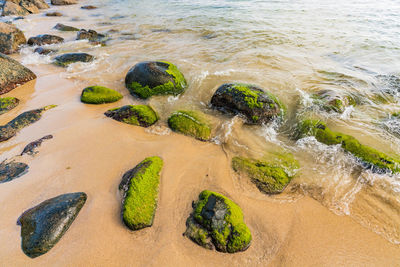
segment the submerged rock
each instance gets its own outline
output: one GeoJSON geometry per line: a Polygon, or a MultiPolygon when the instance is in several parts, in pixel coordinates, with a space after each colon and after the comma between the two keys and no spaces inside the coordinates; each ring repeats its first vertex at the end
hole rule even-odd
{"type": "Polygon", "coordinates": [[[34,150],[38,147],[41,146],[42,142],[49,139],[51,139],[54,137],[51,135],[47,135],[39,139],[28,144],[23,150],[21,154],[21,156],[25,154],[34,155],[37,153],[39,153],[34,150]]]}
{"type": "Polygon", "coordinates": [[[3,126],[0,126],[0,142],[2,142],[7,140],[16,135],[17,132],[23,128],[39,120],[44,112],[52,108],[56,107],[56,105],[49,105],[51,106],[46,106],[40,109],[33,110],[24,112],[3,126]]]}
{"type": "Polygon", "coordinates": [[[249,84],[233,83],[228,83],[219,87],[212,97],[211,102],[212,107],[217,109],[225,113],[236,115],[240,114],[246,118],[246,122],[250,124],[260,124],[267,123],[275,119],[282,118],[285,113],[285,108],[278,98],[268,92],[263,91],[261,88],[249,84]]]}
{"type": "Polygon", "coordinates": [[[81,9],[91,10],[96,9],[97,9],[97,7],[92,5],[84,5],[86,6],[82,6],[81,9]]]}
{"type": "Polygon", "coordinates": [[[68,53],[56,57],[54,63],[59,66],[66,67],[70,64],[77,62],[86,62],[84,63],[90,62],[94,60],[94,56],[91,55],[86,53],[68,53]]]}
{"type": "Polygon", "coordinates": [[[350,96],[343,96],[337,92],[332,90],[323,90],[318,92],[312,96],[313,100],[313,103],[319,106],[323,109],[328,112],[333,111],[339,113],[343,113],[346,107],[350,106],[351,105],[355,105],[355,100],[350,96]]]}
{"type": "Polygon", "coordinates": [[[15,60],[5,55],[0,53],[0,94],[4,94],[21,85],[36,78],[36,75],[32,71],[25,67],[15,60]]]}
{"type": "Polygon", "coordinates": [[[44,15],[50,17],[56,16],[55,17],[63,16],[62,15],[62,13],[58,12],[54,11],[56,12],[48,12],[44,15]]]}
{"type": "Polygon", "coordinates": [[[150,157],[145,159],[134,168],[125,173],[119,186],[119,190],[123,192],[122,219],[126,226],[132,230],[138,230],[143,228],[152,226],[157,206],[160,180],[160,173],[163,166],[163,160],[156,156],[154,157],[150,157]]]}
{"type": "Polygon", "coordinates": [[[226,252],[233,253],[246,250],[250,245],[252,238],[250,230],[244,222],[242,211],[238,205],[226,197],[220,194],[206,190],[200,193],[199,198],[193,205],[193,212],[186,222],[187,229],[184,234],[186,236],[199,245],[208,249],[215,249],[221,252],[226,252]]]}
{"type": "Polygon", "coordinates": [[[17,51],[18,51],[20,46],[26,43],[26,40],[24,34],[17,28],[14,25],[6,23],[0,22],[0,53],[9,54],[11,54],[17,51]]]}
{"type": "Polygon", "coordinates": [[[260,191],[269,194],[277,194],[282,192],[293,178],[299,166],[298,162],[294,158],[292,154],[277,154],[268,156],[268,160],[261,160],[239,157],[234,157],[232,160],[232,168],[237,172],[247,175],[260,191]]]}
{"type": "Polygon", "coordinates": [[[11,110],[17,106],[18,106],[19,102],[20,102],[19,99],[18,99],[14,97],[3,97],[5,98],[0,98],[0,115],[1,115],[11,110]]]}
{"type": "Polygon", "coordinates": [[[8,163],[7,164],[4,160],[0,165],[0,183],[3,183],[8,182],[20,177],[26,173],[27,173],[29,167],[26,163],[12,161],[8,163]]]}
{"type": "Polygon", "coordinates": [[[110,103],[115,102],[121,99],[122,99],[122,95],[118,92],[114,90],[101,86],[92,86],[85,88],[82,92],[81,96],[81,100],[83,103],[92,104],[97,104],[110,103]]]}
{"type": "Polygon", "coordinates": [[[22,248],[23,252],[29,257],[34,258],[42,255],[48,252],[59,241],[69,228],[77,216],[87,199],[87,195],[82,192],[64,194],[47,200],[28,210],[23,213],[18,220],[17,224],[21,226],[22,248]]]}
{"type": "Polygon", "coordinates": [[[137,64],[129,70],[126,76],[125,81],[126,86],[132,95],[145,99],[155,95],[178,95],[182,93],[187,85],[186,81],[183,75],[176,66],[168,62],[142,62],[137,64]]]}
{"type": "Polygon", "coordinates": [[[77,34],[77,40],[84,40],[86,39],[93,44],[98,44],[105,45],[106,40],[105,39],[106,36],[103,34],[97,33],[97,32],[93,30],[89,30],[81,29],[77,34]]]}
{"type": "Polygon", "coordinates": [[[149,127],[157,122],[159,118],[157,113],[148,105],[128,105],[118,108],[111,109],[104,113],[106,116],[114,119],[115,120],[129,124],[145,127],[149,127]]]}
{"type": "Polygon", "coordinates": [[[389,156],[375,149],[365,145],[363,145],[356,139],[352,136],[337,132],[333,132],[327,127],[325,123],[318,120],[308,119],[304,119],[298,125],[298,129],[296,134],[296,138],[302,138],[308,136],[314,136],[318,141],[327,145],[336,145],[340,144],[343,149],[359,159],[362,164],[365,168],[370,169],[374,172],[382,173],[389,172],[396,173],[400,172],[400,158],[389,156]]]}
{"type": "Polygon", "coordinates": [[[39,46],[43,45],[56,44],[64,42],[64,39],[61,37],[53,35],[43,34],[45,35],[39,35],[34,37],[30,37],[28,40],[28,45],[35,45],[39,46]]]}
{"type": "Polygon", "coordinates": [[[37,53],[43,55],[48,55],[48,54],[56,52],[56,50],[49,49],[41,47],[39,47],[35,49],[34,52],[35,53],[37,53]]]}
{"type": "Polygon", "coordinates": [[[169,118],[168,123],[169,127],[174,131],[185,134],[186,135],[191,136],[202,141],[206,141],[210,139],[211,135],[211,127],[204,117],[204,115],[199,112],[193,111],[181,111],[183,110],[174,112],[169,118]]]}
{"type": "Polygon", "coordinates": [[[79,29],[71,26],[66,25],[59,23],[55,25],[54,28],[55,29],[59,30],[60,31],[79,31],[79,29]]]}
{"type": "Polygon", "coordinates": [[[77,4],[77,0],[51,0],[51,4],[54,5],[70,5],[77,4]]]}

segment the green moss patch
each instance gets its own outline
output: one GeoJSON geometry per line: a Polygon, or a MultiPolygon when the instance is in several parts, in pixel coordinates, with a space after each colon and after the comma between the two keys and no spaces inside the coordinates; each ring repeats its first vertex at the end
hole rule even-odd
{"type": "Polygon", "coordinates": [[[150,227],[153,223],[154,218],[157,206],[160,178],[160,174],[163,164],[162,158],[156,157],[150,157],[145,159],[134,168],[126,173],[125,174],[119,187],[124,193],[124,197],[122,209],[122,219],[126,226],[132,230],[138,230],[146,227],[150,227]]]}
{"type": "Polygon", "coordinates": [[[363,145],[356,139],[352,136],[337,132],[334,132],[329,129],[323,121],[307,119],[300,122],[298,126],[298,131],[297,138],[301,138],[307,136],[314,136],[318,141],[327,145],[336,145],[340,144],[344,150],[352,154],[361,161],[366,168],[370,168],[374,171],[381,172],[391,172],[395,173],[400,172],[400,159],[398,158],[391,157],[375,149],[365,145],[363,145]]]}
{"type": "Polygon", "coordinates": [[[232,160],[232,167],[236,172],[246,174],[257,187],[261,191],[267,194],[274,194],[281,193],[293,178],[299,166],[298,162],[294,158],[292,154],[274,154],[269,161],[238,157],[234,157],[232,160]]]}
{"type": "Polygon", "coordinates": [[[118,92],[114,90],[101,86],[92,86],[84,89],[83,90],[81,96],[81,101],[85,103],[92,104],[97,104],[110,103],[115,102],[121,99],[122,99],[122,95],[118,92]]]}
{"type": "Polygon", "coordinates": [[[199,112],[191,111],[176,111],[169,117],[168,122],[169,127],[174,131],[179,132],[203,141],[209,140],[211,136],[211,128],[208,122],[204,119],[204,115],[199,112]]]}
{"type": "Polygon", "coordinates": [[[19,102],[19,99],[12,97],[3,97],[5,98],[0,98],[0,115],[1,115],[11,110],[17,106],[18,106],[19,102]]]}
{"type": "Polygon", "coordinates": [[[108,110],[105,114],[108,117],[110,117],[118,121],[130,124],[144,127],[148,127],[152,125],[157,122],[159,118],[157,113],[148,105],[127,105],[122,107],[108,110]]]}
{"type": "Polygon", "coordinates": [[[246,250],[250,245],[252,238],[251,232],[244,222],[242,211],[238,205],[231,200],[221,194],[206,190],[200,193],[198,201],[193,204],[194,209],[193,212],[188,219],[186,223],[187,227],[186,231],[184,235],[188,237],[199,245],[209,249],[215,249],[219,251],[233,253],[246,250]]]}

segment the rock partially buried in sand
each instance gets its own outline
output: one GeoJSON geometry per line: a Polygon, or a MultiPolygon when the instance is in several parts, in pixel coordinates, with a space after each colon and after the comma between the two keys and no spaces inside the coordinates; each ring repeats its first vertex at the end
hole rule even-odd
{"type": "Polygon", "coordinates": [[[260,124],[267,123],[275,119],[282,118],[285,113],[285,108],[278,98],[268,92],[264,91],[260,88],[250,84],[234,83],[229,83],[221,85],[214,94],[211,100],[212,107],[217,109],[225,113],[236,115],[241,114],[246,118],[246,122],[250,124],[260,124]]]}
{"type": "Polygon", "coordinates": [[[53,35],[43,34],[45,35],[39,35],[34,37],[30,37],[28,40],[28,45],[35,45],[39,46],[43,45],[56,44],[64,42],[64,39],[61,37],[53,35]]]}
{"type": "Polygon", "coordinates": [[[20,177],[26,173],[27,173],[29,167],[26,163],[12,161],[8,163],[7,164],[4,160],[0,165],[0,183],[3,183],[8,182],[20,177]]]}
{"type": "Polygon", "coordinates": [[[36,75],[32,71],[25,67],[15,60],[5,55],[0,53],[0,95],[8,92],[20,85],[21,85],[36,78],[36,75]]]}
{"type": "Polygon", "coordinates": [[[250,230],[244,222],[242,211],[238,205],[226,197],[220,194],[206,190],[200,193],[198,201],[193,204],[193,212],[188,219],[186,223],[187,228],[184,234],[186,236],[199,245],[208,249],[215,249],[221,252],[226,252],[233,253],[246,250],[250,245],[252,238],[250,230]]]}
{"type": "Polygon", "coordinates": [[[340,144],[343,149],[356,157],[366,169],[370,169],[374,172],[383,173],[389,172],[396,173],[400,172],[400,157],[391,157],[375,149],[365,145],[363,145],[356,139],[352,136],[337,132],[334,132],[328,128],[324,122],[312,119],[305,119],[299,122],[297,131],[296,138],[301,138],[309,136],[314,136],[318,141],[327,145],[336,145],[340,144]]]}
{"type": "Polygon", "coordinates": [[[70,5],[77,4],[77,0],[51,0],[51,4],[54,5],[70,5]]]}
{"type": "Polygon", "coordinates": [[[211,135],[211,127],[205,118],[203,114],[197,111],[185,111],[181,110],[175,112],[169,117],[168,122],[169,127],[174,131],[190,136],[202,141],[206,141],[210,139],[211,135]]]}
{"type": "Polygon", "coordinates": [[[122,178],[119,188],[123,193],[122,218],[126,226],[132,230],[139,230],[143,228],[152,226],[157,206],[160,177],[160,173],[163,166],[163,160],[156,156],[154,157],[150,157],[145,159],[134,168],[125,173],[122,178]]]}
{"type": "Polygon", "coordinates": [[[26,40],[24,34],[17,28],[14,25],[6,23],[0,22],[0,53],[9,54],[11,54],[17,51],[18,51],[20,46],[26,43],[26,40]]]}
{"type": "Polygon", "coordinates": [[[168,62],[142,62],[137,64],[129,70],[126,76],[125,81],[126,86],[132,95],[145,99],[155,95],[179,95],[184,91],[187,84],[183,75],[176,66],[168,62]]]}
{"type": "Polygon", "coordinates": [[[16,135],[17,132],[23,128],[39,120],[44,112],[52,108],[56,107],[56,105],[49,105],[51,106],[46,106],[40,109],[33,110],[24,112],[3,126],[0,126],[0,142],[2,142],[7,140],[16,135]]]}
{"type": "Polygon", "coordinates": [[[54,28],[55,29],[59,30],[60,31],[79,31],[79,29],[71,26],[66,25],[59,23],[55,25],[54,28]]]}
{"type": "Polygon", "coordinates": [[[58,12],[47,12],[45,15],[45,16],[52,17],[54,17],[52,16],[56,17],[62,16],[62,13],[58,12]]]}
{"type": "Polygon", "coordinates": [[[123,97],[120,93],[114,90],[101,86],[92,86],[85,88],[82,92],[81,96],[81,100],[83,103],[92,104],[99,104],[110,103],[115,102],[119,100],[123,97]]]}
{"type": "Polygon", "coordinates": [[[292,154],[276,154],[268,157],[268,160],[261,160],[239,157],[234,157],[232,160],[232,168],[237,172],[247,175],[260,191],[269,194],[277,194],[282,192],[293,178],[300,165],[294,158],[292,154]]]}
{"type": "Polygon", "coordinates": [[[38,153],[34,150],[38,147],[41,146],[42,142],[46,140],[52,139],[54,137],[51,135],[47,135],[39,139],[28,144],[23,150],[21,154],[21,156],[25,154],[32,155],[32,156],[38,153]]]}
{"type": "Polygon", "coordinates": [[[66,67],[70,64],[77,62],[83,62],[85,63],[90,62],[94,60],[94,56],[91,55],[86,53],[68,53],[56,57],[54,63],[55,64],[59,66],[66,67]]]}
{"type": "Polygon", "coordinates": [[[5,98],[0,98],[0,115],[1,115],[11,110],[17,106],[18,106],[19,102],[20,102],[19,99],[18,99],[14,97],[3,97],[5,98]]]}
{"type": "Polygon", "coordinates": [[[159,118],[157,113],[148,105],[127,105],[122,107],[109,110],[105,113],[106,116],[114,119],[115,120],[129,124],[145,127],[149,127],[157,122],[159,118]]]}
{"type": "Polygon", "coordinates": [[[47,200],[32,208],[23,213],[18,220],[17,224],[21,225],[22,249],[25,254],[30,257],[33,258],[40,256],[48,252],[61,238],[66,232],[77,216],[87,199],[87,195],[82,192],[64,194],[47,200]]]}

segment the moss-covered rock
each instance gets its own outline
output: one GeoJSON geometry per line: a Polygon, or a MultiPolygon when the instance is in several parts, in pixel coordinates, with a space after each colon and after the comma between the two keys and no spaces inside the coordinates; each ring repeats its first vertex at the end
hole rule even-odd
{"type": "Polygon", "coordinates": [[[211,136],[211,127],[207,121],[204,117],[204,115],[197,111],[181,111],[183,110],[174,112],[169,118],[168,123],[169,127],[174,131],[190,136],[200,140],[205,141],[209,140],[211,136]]]}
{"type": "Polygon", "coordinates": [[[132,95],[145,99],[155,95],[179,95],[185,90],[187,83],[183,75],[173,63],[163,61],[161,62],[142,62],[137,64],[128,71],[125,80],[126,87],[128,88],[132,95]]]}
{"type": "Polygon", "coordinates": [[[356,104],[355,100],[349,95],[343,96],[337,92],[332,90],[322,90],[312,95],[313,101],[313,103],[319,106],[324,110],[328,112],[332,112],[331,111],[339,113],[343,113],[346,107],[351,106],[355,106],[356,104]]]}
{"type": "Polygon", "coordinates": [[[59,23],[57,23],[54,27],[54,29],[56,29],[60,31],[79,31],[79,29],[71,26],[66,25],[59,23]]]}
{"type": "Polygon", "coordinates": [[[18,106],[20,100],[14,97],[3,97],[5,98],[0,98],[0,115],[1,115],[11,110],[17,106],[18,106]]]}
{"type": "Polygon", "coordinates": [[[344,150],[352,154],[361,161],[363,166],[375,172],[390,172],[395,173],[400,172],[400,158],[388,156],[388,155],[368,146],[362,144],[352,136],[330,130],[323,121],[310,119],[306,119],[301,121],[298,125],[296,138],[300,138],[308,136],[314,136],[318,141],[327,145],[336,145],[340,144],[344,150]]]}
{"type": "Polygon", "coordinates": [[[74,63],[79,62],[83,62],[85,63],[90,62],[94,60],[94,56],[91,55],[86,53],[68,53],[55,57],[54,62],[54,64],[55,64],[59,66],[66,67],[71,64],[74,63]]]}
{"type": "Polygon", "coordinates": [[[128,105],[118,108],[111,109],[104,113],[106,116],[114,119],[115,120],[129,124],[145,127],[149,127],[157,122],[159,118],[157,113],[148,105],[128,105]]]}
{"type": "Polygon", "coordinates": [[[115,102],[121,99],[122,99],[122,95],[118,92],[114,90],[101,86],[91,86],[84,89],[83,90],[81,96],[81,100],[83,103],[92,104],[97,104],[110,103],[115,102]]]}
{"type": "Polygon", "coordinates": [[[281,119],[285,114],[286,107],[281,103],[277,97],[270,93],[265,91],[260,88],[250,84],[234,83],[230,83],[221,85],[214,94],[211,100],[211,106],[225,113],[236,115],[241,114],[246,118],[246,122],[250,124],[258,124],[267,123],[277,118],[281,119]]]}
{"type": "Polygon", "coordinates": [[[193,212],[188,219],[186,223],[187,228],[184,234],[186,236],[199,245],[208,249],[215,249],[222,252],[234,253],[246,250],[250,245],[252,238],[250,230],[244,222],[242,211],[238,205],[226,197],[220,194],[206,190],[200,193],[198,201],[193,204],[193,212]]]}
{"type": "Polygon", "coordinates": [[[268,160],[261,160],[239,157],[234,157],[232,160],[232,168],[237,172],[247,175],[259,190],[267,194],[276,194],[281,193],[293,178],[299,166],[298,162],[294,158],[292,154],[287,153],[285,154],[275,154],[270,156],[268,160]]]}
{"type": "Polygon", "coordinates": [[[163,164],[162,159],[156,156],[145,159],[134,168],[125,173],[119,186],[119,188],[123,193],[122,218],[126,226],[132,230],[138,230],[143,228],[152,226],[157,206],[160,180],[160,174],[163,164]]]}
{"type": "Polygon", "coordinates": [[[24,112],[3,126],[0,126],[0,142],[6,141],[7,140],[16,135],[17,132],[23,128],[39,120],[44,112],[52,108],[57,107],[54,105],[49,105],[51,106],[46,106],[40,109],[33,110],[24,112]]]}

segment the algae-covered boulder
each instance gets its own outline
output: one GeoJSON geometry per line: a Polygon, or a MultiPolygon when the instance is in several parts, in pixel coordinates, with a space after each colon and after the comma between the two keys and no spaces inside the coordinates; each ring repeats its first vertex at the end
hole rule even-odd
{"type": "Polygon", "coordinates": [[[165,61],[161,62],[142,62],[137,64],[128,71],[125,80],[126,87],[128,88],[132,95],[145,99],[155,95],[178,95],[182,93],[187,85],[186,81],[183,75],[174,64],[165,61]]]}
{"type": "Polygon", "coordinates": [[[13,161],[9,162],[4,161],[0,163],[0,183],[3,183],[8,182],[20,177],[26,173],[28,172],[29,166],[25,163],[13,161]]]}
{"type": "Polygon", "coordinates": [[[19,104],[20,100],[14,97],[3,97],[5,98],[0,98],[0,115],[1,115],[11,110],[16,107],[19,104]]]}
{"type": "Polygon", "coordinates": [[[87,199],[87,195],[82,192],[64,194],[47,200],[28,210],[23,213],[18,220],[17,224],[21,226],[22,248],[23,252],[29,257],[34,258],[42,255],[48,252],[59,241],[69,228],[77,216],[87,199]]]}
{"type": "Polygon", "coordinates": [[[285,112],[285,108],[278,98],[256,86],[248,84],[236,83],[227,83],[219,87],[212,97],[211,102],[212,107],[217,109],[225,113],[236,115],[242,115],[246,118],[246,122],[250,124],[258,124],[267,123],[275,119],[284,117],[285,112]]]}
{"type": "Polygon", "coordinates": [[[86,53],[68,53],[55,57],[54,62],[54,64],[55,64],[59,66],[66,67],[71,64],[73,63],[80,62],[85,62],[83,63],[91,62],[94,60],[94,56],[91,55],[86,53]]]}
{"type": "Polygon", "coordinates": [[[343,96],[337,92],[332,90],[322,90],[312,95],[313,101],[313,103],[319,106],[324,110],[328,112],[332,112],[331,111],[339,113],[343,113],[346,107],[353,105],[354,107],[355,103],[355,100],[350,96],[343,96]]]}
{"type": "Polygon", "coordinates": [[[241,157],[234,157],[232,160],[232,167],[236,172],[247,175],[260,191],[269,194],[277,194],[282,192],[292,179],[299,167],[298,163],[291,154],[276,154],[270,156],[267,161],[241,157]]]}
{"type": "Polygon", "coordinates": [[[36,78],[36,75],[32,71],[25,67],[15,60],[1,53],[0,54],[0,95],[8,92],[20,85],[21,85],[36,78]]]}
{"type": "Polygon", "coordinates": [[[42,34],[44,35],[39,35],[34,37],[30,37],[28,40],[28,45],[35,45],[39,46],[43,45],[56,44],[64,42],[64,38],[58,36],[46,34],[42,34]]]}
{"type": "Polygon", "coordinates": [[[46,106],[42,108],[25,112],[21,114],[3,126],[0,126],[0,142],[2,142],[7,140],[16,135],[17,132],[23,128],[39,120],[44,112],[52,108],[57,107],[54,105],[49,105],[51,106],[46,106]]]}
{"type": "Polygon", "coordinates": [[[129,124],[145,127],[148,127],[152,125],[157,122],[159,118],[157,114],[150,106],[146,105],[127,105],[122,107],[109,110],[105,113],[106,116],[114,119],[115,120],[129,124]]]}
{"type": "Polygon", "coordinates": [[[60,31],[79,31],[79,29],[71,26],[66,25],[59,23],[55,25],[54,28],[55,29],[59,30],[60,31]]]}
{"type": "Polygon", "coordinates": [[[163,164],[162,159],[156,156],[145,159],[134,168],[125,173],[119,186],[119,190],[121,190],[123,194],[122,215],[122,219],[126,226],[132,230],[138,230],[143,228],[152,226],[157,206],[160,180],[160,174],[163,164]]]}
{"type": "Polygon", "coordinates": [[[81,101],[88,104],[97,104],[110,103],[115,102],[121,99],[122,99],[122,95],[118,92],[114,90],[101,86],[91,86],[84,89],[83,90],[81,96],[81,101]]]}
{"type": "Polygon", "coordinates": [[[392,157],[375,149],[365,145],[362,145],[357,139],[352,136],[330,130],[323,121],[310,119],[306,119],[299,122],[297,131],[296,138],[302,138],[308,136],[314,136],[318,141],[327,145],[336,145],[340,144],[343,149],[353,155],[361,161],[362,165],[366,168],[378,173],[390,172],[395,173],[400,172],[400,157],[392,157]]]}
{"type": "Polygon", "coordinates": [[[174,131],[190,136],[200,140],[205,141],[209,140],[211,136],[211,127],[205,118],[203,114],[197,111],[185,111],[181,110],[175,112],[169,117],[168,122],[169,127],[174,131]]]}
{"type": "Polygon", "coordinates": [[[211,191],[206,190],[200,193],[198,201],[193,204],[193,212],[189,217],[186,223],[187,228],[184,234],[186,236],[199,245],[208,249],[215,249],[222,252],[234,253],[246,250],[250,245],[252,238],[250,230],[244,222],[241,208],[235,203],[233,201],[222,195],[211,191]]]}
{"type": "Polygon", "coordinates": [[[17,51],[18,51],[20,46],[26,43],[26,39],[23,33],[17,28],[14,25],[6,23],[0,22],[0,53],[9,54],[11,54],[17,51]]]}

